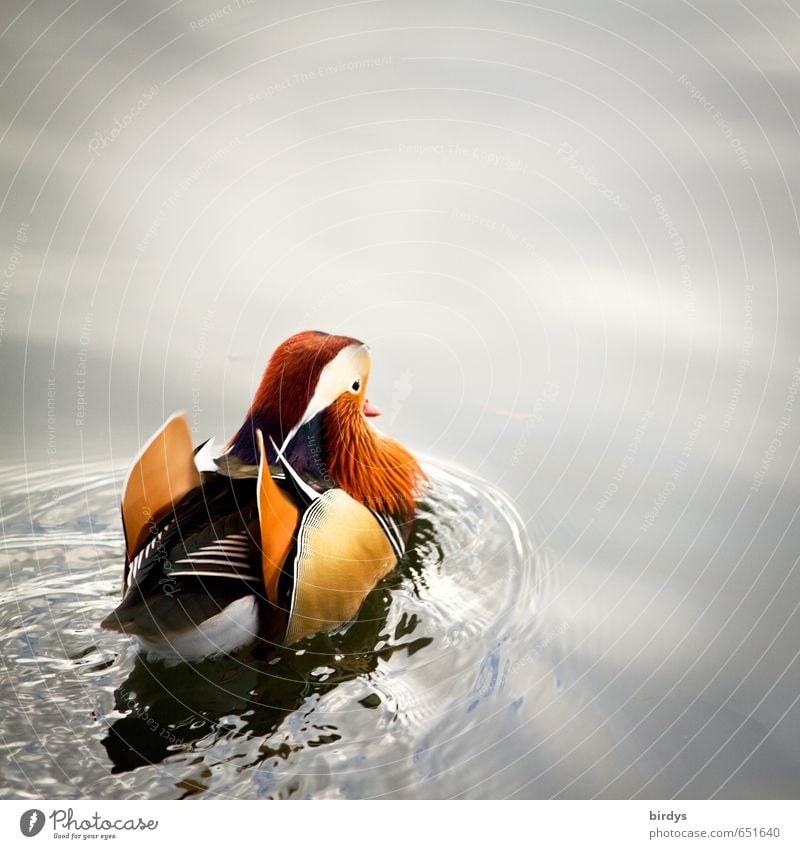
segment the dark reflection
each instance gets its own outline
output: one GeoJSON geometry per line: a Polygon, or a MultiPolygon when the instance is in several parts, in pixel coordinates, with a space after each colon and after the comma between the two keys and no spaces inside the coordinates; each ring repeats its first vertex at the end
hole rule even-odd
{"type": "MultiPolygon", "coordinates": [[[[170,666],[160,661],[150,662],[140,655],[126,681],[115,691],[115,709],[127,715],[112,723],[103,744],[113,765],[112,773],[120,773],[159,763],[172,754],[209,748],[224,735],[270,738],[286,719],[312,697],[321,697],[340,684],[376,670],[378,662],[401,650],[411,655],[433,642],[431,637],[412,639],[420,621],[419,617],[403,615],[391,634],[387,628],[387,617],[391,602],[391,590],[410,580],[415,586],[421,575],[419,553],[428,547],[425,543],[432,528],[429,524],[416,529],[406,558],[397,571],[381,582],[365,601],[356,620],[337,632],[312,636],[289,648],[267,642],[235,655],[194,664],[184,663],[170,666]]],[[[265,742],[251,762],[240,766],[253,766],[268,758],[286,759],[296,748],[324,746],[341,738],[330,724],[316,729],[310,716],[306,726],[319,733],[295,746],[285,742],[274,749],[265,742]]],[[[200,785],[184,786],[180,785],[187,795],[207,789],[200,785]]],[[[374,709],[380,702],[360,706],[374,709]]]]}

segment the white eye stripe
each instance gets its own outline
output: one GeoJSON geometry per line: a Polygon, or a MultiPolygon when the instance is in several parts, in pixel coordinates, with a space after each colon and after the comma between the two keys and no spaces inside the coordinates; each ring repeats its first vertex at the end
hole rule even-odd
{"type": "Polygon", "coordinates": [[[279,453],[284,453],[292,439],[302,425],[306,423],[336,400],[344,391],[352,391],[353,375],[358,375],[360,381],[362,376],[369,373],[371,357],[368,347],[361,344],[351,344],[344,348],[329,362],[321,370],[314,393],[300,421],[290,430],[280,448],[279,453]]]}

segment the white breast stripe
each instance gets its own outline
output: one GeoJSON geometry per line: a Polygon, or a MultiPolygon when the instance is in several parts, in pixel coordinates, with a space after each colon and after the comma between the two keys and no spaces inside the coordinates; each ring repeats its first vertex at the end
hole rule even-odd
{"type": "Polygon", "coordinates": [[[371,510],[373,515],[379,523],[384,531],[398,559],[402,557],[405,551],[405,547],[396,524],[390,516],[371,510]]]}
{"type": "Polygon", "coordinates": [[[294,610],[298,585],[303,578],[301,571],[302,558],[304,553],[304,547],[306,540],[306,527],[309,522],[313,523],[316,519],[318,514],[321,513],[327,500],[325,494],[319,495],[306,511],[302,519],[297,535],[297,544],[293,567],[294,579],[292,591],[292,596],[289,611],[289,620],[291,623],[291,617],[294,610]]]}
{"type": "Polygon", "coordinates": [[[401,553],[405,553],[406,546],[398,525],[391,515],[383,515],[396,537],[401,553]]]}
{"type": "Polygon", "coordinates": [[[297,473],[282,453],[291,437],[287,437],[287,441],[284,444],[284,448],[279,449],[271,436],[270,441],[277,454],[278,462],[282,462],[284,468],[292,477],[297,486],[312,502],[319,498],[320,494],[306,483],[297,473]]]}

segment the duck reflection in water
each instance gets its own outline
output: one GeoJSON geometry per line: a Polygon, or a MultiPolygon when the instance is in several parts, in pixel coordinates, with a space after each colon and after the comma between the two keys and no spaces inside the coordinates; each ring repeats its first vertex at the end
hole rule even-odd
{"type": "MultiPolygon", "coordinates": [[[[423,580],[415,542],[422,542],[433,533],[430,522],[420,518],[409,544],[409,551],[397,571],[383,580],[366,598],[355,620],[333,632],[316,634],[291,647],[264,641],[249,650],[211,660],[173,665],[139,655],[129,676],[115,692],[115,710],[126,715],[112,722],[102,742],[113,765],[112,773],[122,773],[169,759],[185,760],[187,752],[201,754],[224,737],[264,738],[260,746],[248,750],[254,754],[237,765],[242,769],[253,767],[269,759],[287,760],[298,748],[323,746],[339,740],[338,729],[328,724],[314,725],[314,710],[318,700],[338,686],[374,671],[381,660],[387,660],[398,651],[412,655],[430,644],[433,638],[413,636],[421,620],[403,615],[391,634],[387,625],[393,590],[410,583],[415,593],[423,580]],[[295,728],[292,717],[302,718],[301,727],[295,728]]],[[[185,796],[206,790],[195,778],[178,783],[185,796]]],[[[361,701],[362,709],[379,705],[377,695],[361,701]]]]}

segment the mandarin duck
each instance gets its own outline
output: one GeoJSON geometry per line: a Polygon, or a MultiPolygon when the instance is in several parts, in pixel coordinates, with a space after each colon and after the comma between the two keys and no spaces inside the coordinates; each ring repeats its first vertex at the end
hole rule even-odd
{"type": "Polygon", "coordinates": [[[335,628],[353,618],[367,595],[404,555],[424,474],[409,450],[375,430],[368,419],[380,413],[365,397],[371,362],[369,347],[356,339],[306,330],[281,343],[270,359],[244,422],[218,457],[207,443],[194,450],[186,415],[174,414],[140,451],[124,484],[121,507],[126,552],[121,603],[101,624],[105,628],[133,635],[150,657],[193,661],[233,652],[261,638],[291,644],[314,633],[335,628]]]}

